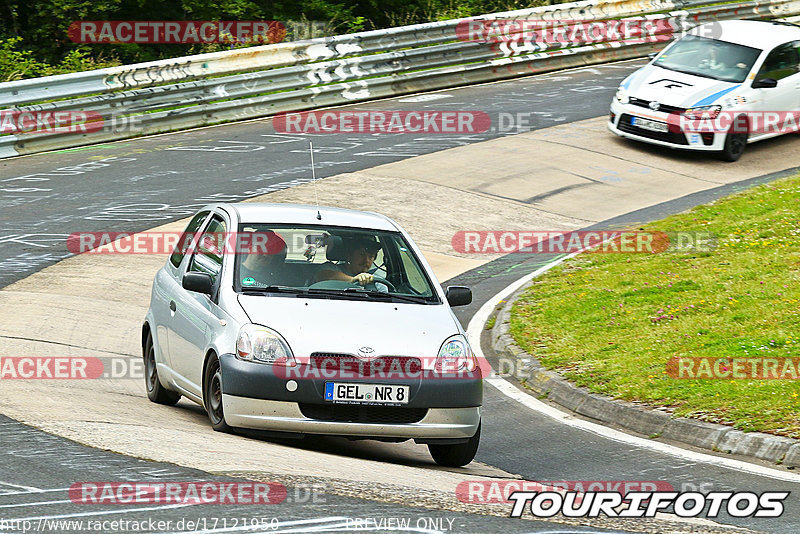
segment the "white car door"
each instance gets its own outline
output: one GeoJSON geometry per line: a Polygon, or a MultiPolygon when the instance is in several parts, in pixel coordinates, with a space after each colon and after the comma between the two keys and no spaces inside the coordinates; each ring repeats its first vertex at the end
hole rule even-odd
{"type": "MultiPolygon", "coordinates": [[[[794,41],[777,46],[770,52],[755,78],[754,82],[766,78],[777,80],[777,86],[772,88],[753,88],[754,94],[757,101],[754,106],[758,111],[769,112],[800,112],[800,57],[798,50],[800,42],[794,41]]],[[[768,115],[757,114],[751,121],[751,127],[755,129],[753,137],[766,137],[786,132],[781,128],[785,121],[782,116],[777,124],[771,126],[765,119],[769,119],[768,115]]]]}
{"type": "Polygon", "coordinates": [[[157,363],[172,368],[169,349],[169,339],[176,307],[177,290],[180,286],[180,278],[181,266],[186,255],[184,251],[190,244],[195,233],[199,231],[210,212],[206,210],[198,213],[190,221],[181,236],[165,267],[159,270],[154,281],[151,303],[154,321],[155,337],[157,345],[156,350],[158,356],[157,363]]]}
{"type": "MultiPolygon", "coordinates": [[[[178,385],[201,397],[202,377],[202,365],[210,337],[209,324],[219,321],[215,303],[208,295],[186,290],[178,279],[178,286],[175,291],[175,308],[169,342],[170,358],[174,369],[180,376],[182,383],[178,385]]],[[[220,214],[214,213],[199,238],[196,249],[186,263],[181,275],[187,272],[198,272],[210,274],[214,282],[215,292],[218,290],[223,260],[222,250],[218,246],[220,236],[224,236],[228,225],[220,214]]]]}

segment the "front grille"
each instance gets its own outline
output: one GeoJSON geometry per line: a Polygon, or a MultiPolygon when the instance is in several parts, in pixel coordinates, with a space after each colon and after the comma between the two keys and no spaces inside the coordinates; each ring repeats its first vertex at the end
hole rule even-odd
{"type": "Polygon", "coordinates": [[[618,123],[618,129],[624,132],[633,134],[651,139],[663,141],[675,144],[687,145],[688,143],[684,134],[677,132],[656,132],[638,127],[631,124],[631,120],[632,116],[628,114],[622,114],[618,123]]]}
{"type": "Polygon", "coordinates": [[[310,355],[310,365],[317,369],[324,369],[328,371],[337,371],[341,370],[369,377],[379,375],[389,378],[418,377],[422,369],[422,363],[419,358],[403,356],[383,356],[366,359],[361,359],[351,354],[329,353],[315,352],[310,355]]]}
{"type": "MultiPolygon", "coordinates": [[[[668,113],[682,113],[686,111],[686,108],[661,104],[659,106],[658,112],[668,113]]],[[[631,97],[629,103],[633,105],[649,109],[651,101],[638,98],[631,97]]]]}
{"type": "Polygon", "coordinates": [[[337,404],[324,405],[316,404],[300,403],[299,408],[304,416],[311,419],[333,422],[394,424],[403,424],[416,423],[422,420],[428,412],[427,408],[415,408],[359,405],[337,404]]]}

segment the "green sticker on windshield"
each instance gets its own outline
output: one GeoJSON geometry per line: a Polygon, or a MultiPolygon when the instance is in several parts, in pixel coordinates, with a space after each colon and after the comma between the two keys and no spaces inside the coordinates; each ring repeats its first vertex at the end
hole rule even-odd
{"type": "Polygon", "coordinates": [[[255,279],[251,277],[247,277],[242,280],[242,285],[246,285],[249,286],[255,284],[255,279]]]}

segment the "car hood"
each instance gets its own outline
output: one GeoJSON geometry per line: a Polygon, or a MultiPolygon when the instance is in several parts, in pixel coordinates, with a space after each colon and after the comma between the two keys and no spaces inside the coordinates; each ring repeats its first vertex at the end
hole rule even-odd
{"type": "Polygon", "coordinates": [[[373,356],[413,356],[435,359],[443,342],[449,337],[459,333],[459,329],[449,308],[445,305],[430,305],[337,299],[303,298],[257,295],[239,295],[239,302],[253,323],[264,325],[281,334],[288,343],[298,361],[306,363],[310,354],[316,352],[348,354],[358,354],[359,348],[368,347],[373,349],[373,356]]]}
{"type": "Polygon", "coordinates": [[[687,108],[712,104],[742,84],[738,83],[716,80],[666,69],[652,65],[648,65],[633,73],[623,81],[622,87],[626,89],[630,96],[667,105],[687,108]]]}

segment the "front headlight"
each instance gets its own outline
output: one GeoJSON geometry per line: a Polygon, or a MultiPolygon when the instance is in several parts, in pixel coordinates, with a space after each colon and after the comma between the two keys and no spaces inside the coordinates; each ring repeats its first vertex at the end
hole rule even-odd
{"type": "Polygon", "coordinates": [[[435,368],[437,372],[445,373],[449,373],[461,371],[471,372],[475,370],[477,366],[477,362],[469,344],[463,335],[456,335],[446,340],[441,347],[438,355],[435,368]]]}
{"type": "Polygon", "coordinates": [[[241,328],[236,343],[236,357],[241,360],[255,362],[281,365],[292,367],[297,364],[287,343],[277,332],[260,325],[247,323],[241,328]]]}
{"type": "Polygon", "coordinates": [[[697,120],[715,119],[719,114],[722,108],[720,105],[710,105],[708,106],[704,106],[687,109],[684,114],[687,118],[697,120]]]}
{"type": "Polygon", "coordinates": [[[616,93],[615,97],[617,101],[621,103],[622,104],[628,104],[630,100],[630,97],[626,89],[620,87],[616,93]]]}

